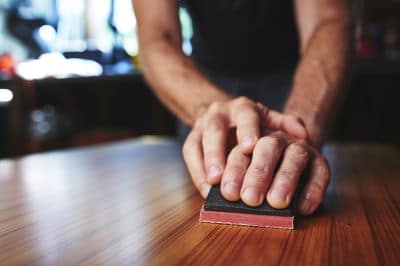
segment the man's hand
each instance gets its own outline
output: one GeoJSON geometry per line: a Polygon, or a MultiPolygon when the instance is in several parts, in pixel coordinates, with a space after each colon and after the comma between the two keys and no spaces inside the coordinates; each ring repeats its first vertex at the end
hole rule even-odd
{"type": "Polygon", "coordinates": [[[288,133],[300,139],[307,139],[307,132],[301,122],[296,117],[279,113],[275,111],[268,110],[268,108],[245,97],[240,97],[235,99],[222,102],[215,102],[203,111],[196,121],[192,130],[187,138],[183,147],[183,154],[189,171],[193,179],[195,185],[203,196],[206,197],[212,184],[216,184],[220,182],[226,165],[226,156],[228,153],[228,134],[231,129],[235,129],[236,136],[239,150],[244,154],[251,154],[260,136],[261,130],[266,128],[274,130],[280,130],[288,133]]]}
{"type": "Polygon", "coordinates": [[[271,206],[277,208],[285,208],[290,204],[300,178],[306,166],[310,164],[310,175],[308,181],[300,195],[299,210],[302,215],[307,215],[312,214],[321,203],[327,187],[329,183],[330,173],[328,164],[322,155],[305,141],[294,138],[284,132],[276,131],[268,133],[257,142],[252,157],[245,155],[241,152],[239,147],[235,147],[229,154],[225,171],[224,171],[221,183],[221,191],[223,196],[227,199],[233,201],[241,199],[247,204],[251,206],[258,206],[266,199],[271,206]]]}

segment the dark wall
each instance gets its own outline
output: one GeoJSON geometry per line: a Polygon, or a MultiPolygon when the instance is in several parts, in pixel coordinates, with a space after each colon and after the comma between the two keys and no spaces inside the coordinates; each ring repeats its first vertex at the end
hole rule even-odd
{"type": "Polygon", "coordinates": [[[141,74],[120,76],[84,78],[54,79],[48,79],[33,81],[16,81],[15,90],[16,97],[6,113],[13,120],[8,125],[7,136],[3,137],[8,142],[7,156],[13,156],[40,151],[92,144],[144,135],[175,135],[176,129],[176,120],[158,100],[143,79],[141,74]]]}
{"type": "Polygon", "coordinates": [[[333,129],[332,136],[332,140],[357,141],[368,141],[394,143],[400,146],[400,62],[392,61],[364,61],[355,62],[354,70],[348,91],[347,97],[338,116],[337,121],[333,129]]]}

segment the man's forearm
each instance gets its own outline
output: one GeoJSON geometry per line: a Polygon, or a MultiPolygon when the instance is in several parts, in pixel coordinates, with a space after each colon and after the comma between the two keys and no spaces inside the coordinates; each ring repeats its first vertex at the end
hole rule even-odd
{"type": "Polygon", "coordinates": [[[142,52],[144,67],[144,71],[146,78],[161,100],[182,120],[189,125],[193,124],[199,112],[211,103],[215,101],[223,101],[229,99],[229,95],[218,88],[213,84],[202,74],[191,60],[187,57],[176,47],[167,40],[160,40],[147,44],[145,49],[142,52]]]}
{"type": "Polygon", "coordinates": [[[309,133],[311,142],[318,146],[322,143],[332,120],[343,88],[343,82],[348,62],[350,42],[350,22],[348,18],[342,19],[334,19],[323,22],[317,27],[304,52],[294,78],[293,88],[285,107],[285,112],[299,116],[304,122],[309,133]]]}

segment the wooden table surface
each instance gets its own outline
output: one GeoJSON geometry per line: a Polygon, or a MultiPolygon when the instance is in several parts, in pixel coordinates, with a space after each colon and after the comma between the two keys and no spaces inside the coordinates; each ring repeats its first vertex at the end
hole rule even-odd
{"type": "Polygon", "coordinates": [[[72,265],[110,265],[127,264],[154,265],[189,264],[214,265],[222,264],[233,265],[400,265],[400,153],[398,149],[377,145],[328,145],[324,151],[332,166],[332,184],[327,194],[323,209],[313,217],[299,219],[295,231],[197,223],[199,210],[203,201],[192,185],[185,170],[178,143],[170,140],[143,139],[139,141],[127,141],[103,146],[35,155],[13,160],[0,160],[0,265],[72,265]]]}

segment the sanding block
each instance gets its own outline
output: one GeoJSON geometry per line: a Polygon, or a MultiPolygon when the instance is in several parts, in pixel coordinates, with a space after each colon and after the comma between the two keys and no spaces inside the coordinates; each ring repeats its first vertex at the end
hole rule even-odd
{"type": "Polygon", "coordinates": [[[288,207],[284,209],[276,209],[271,207],[265,199],[264,203],[258,207],[249,207],[242,201],[231,202],[224,199],[220,191],[220,185],[213,185],[205,202],[200,211],[200,222],[204,222],[226,224],[252,226],[287,229],[294,229],[295,215],[295,209],[297,198],[297,193],[288,207]]]}

